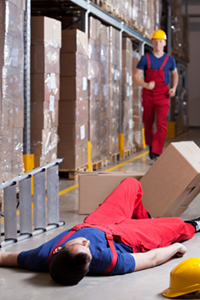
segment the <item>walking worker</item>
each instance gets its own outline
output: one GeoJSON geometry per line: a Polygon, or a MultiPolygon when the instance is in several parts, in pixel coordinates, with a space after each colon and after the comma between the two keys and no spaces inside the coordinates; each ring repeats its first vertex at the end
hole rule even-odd
{"type": "Polygon", "coordinates": [[[153,33],[152,40],[153,51],[141,57],[133,74],[133,82],[143,87],[142,101],[143,109],[143,119],[146,143],[149,147],[149,155],[151,160],[161,155],[165,142],[167,131],[167,116],[170,105],[170,97],[175,96],[176,90],[178,83],[178,75],[176,67],[176,63],[173,57],[164,52],[164,48],[166,44],[167,37],[164,31],[158,30],[153,33]],[[154,132],[153,124],[154,126],[155,114],[156,116],[156,134],[154,132]],[[170,71],[172,76],[171,85],[172,86],[169,90],[170,75],[170,71]],[[140,79],[143,72],[144,74],[144,81],[140,79]]]}
{"type": "Polygon", "coordinates": [[[18,267],[29,270],[39,272],[50,272],[52,278],[58,283],[64,285],[72,285],[76,284],[86,275],[114,275],[127,273],[153,267],[161,264],[169,260],[170,258],[183,256],[187,250],[185,246],[179,242],[193,238],[194,233],[198,231],[200,226],[200,218],[190,221],[184,221],[180,218],[175,217],[163,218],[151,218],[145,209],[142,203],[142,190],[141,185],[135,178],[126,178],[120,184],[95,211],[86,217],[83,224],[79,224],[68,230],[67,230],[35,249],[18,253],[4,252],[0,252],[0,267],[18,267]]]}

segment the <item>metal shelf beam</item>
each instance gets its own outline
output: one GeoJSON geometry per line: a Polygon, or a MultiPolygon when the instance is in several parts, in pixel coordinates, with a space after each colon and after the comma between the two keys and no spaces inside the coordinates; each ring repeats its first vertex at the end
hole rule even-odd
{"type": "Polygon", "coordinates": [[[151,41],[142,34],[129,26],[127,24],[113,16],[99,7],[93,3],[89,2],[91,1],[79,0],[69,0],[83,9],[97,17],[99,19],[106,23],[107,23],[121,31],[124,32],[130,36],[136,38],[138,41],[143,42],[144,42],[150,46],[151,46],[151,41]]]}

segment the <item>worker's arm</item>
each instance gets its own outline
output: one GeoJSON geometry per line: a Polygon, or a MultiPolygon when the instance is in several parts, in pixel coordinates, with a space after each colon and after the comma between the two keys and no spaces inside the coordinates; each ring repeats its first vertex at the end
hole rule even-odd
{"type": "Polygon", "coordinates": [[[17,262],[17,258],[19,254],[19,252],[13,252],[15,253],[7,252],[0,251],[0,267],[19,267],[18,263],[17,262]]]}
{"type": "Polygon", "coordinates": [[[152,81],[148,83],[145,82],[140,79],[140,77],[143,72],[143,70],[136,68],[134,71],[132,78],[133,82],[140,86],[142,86],[144,88],[152,90],[155,86],[155,82],[153,81],[152,81]]]}
{"type": "Polygon", "coordinates": [[[148,268],[154,267],[163,263],[167,261],[171,258],[176,256],[177,257],[181,257],[186,253],[187,249],[183,244],[179,243],[175,243],[171,245],[166,247],[165,247],[154,249],[147,252],[141,253],[136,253],[130,254],[134,257],[135,261],[135,270],[133,271],[136,271],[148,268]]]}
{"type": "Polygon", "coordinates": [[[170,97],[174,97],[176,93],[176,90],[178,83],[179,78],[178,73],[176,68],[175,70],[171,72],[172,76],[172,86],[170,90],[169,89],[169,93],[170,97]]]}

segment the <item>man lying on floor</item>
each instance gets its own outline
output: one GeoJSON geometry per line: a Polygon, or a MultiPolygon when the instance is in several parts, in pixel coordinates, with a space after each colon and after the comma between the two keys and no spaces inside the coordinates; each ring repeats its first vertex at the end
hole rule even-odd
{"type": "Polygon", "coordinates": [[[5,267],[18,267],[29,270],[39,272],[50,272],[52,278],[58,283],[65,285],[72,285],[76,284],[86,275],[110,275],[123,274],[157,266],[169,260],[170,258],[183,256],[187,250],[185,246],[180,243],[193,237],[194,233],[200,229],[200,218],[189,221],[184,221],[180,218],[175,217],[163,218],[150,218],[142,203],[142,189],[140,183],[135,179],[131,178],[127,178],[119,185],[95,211],[85,218],[84,223],[75,226],[71,229],[65,231],[46,243],[35,249],[18,253],[0,252],[0,266],[5,267]]]}

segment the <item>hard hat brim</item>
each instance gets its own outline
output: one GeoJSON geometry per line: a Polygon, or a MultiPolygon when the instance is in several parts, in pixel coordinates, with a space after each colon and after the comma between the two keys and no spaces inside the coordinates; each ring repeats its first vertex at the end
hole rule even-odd
{"type": "Polygon", "coordinates": [[[162,295],[166,297],[171,298],[177,297],[183,295],[190,294],[188,293],[196,292],[200,290],[199,284],[195,287],[191,288],[188,290],[177,292],[174,291],[170,288],[168,288],[162,291],[162,295]]]}

